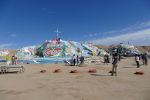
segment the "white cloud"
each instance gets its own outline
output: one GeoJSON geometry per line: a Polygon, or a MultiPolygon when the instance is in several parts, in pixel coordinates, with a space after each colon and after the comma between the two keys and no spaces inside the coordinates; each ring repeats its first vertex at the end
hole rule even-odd
{"type": "Polygon", "coordinates": [[[15,34],[9,34],[11,35],[9,36],[14,38],[18,36],[15,34]]]}
{"type": "Polygon", "coordinates": [[[8,43],[4,44],[0,44],[0,49],[6,49],[11,47],[15,45],[14,44],[8,43]]]}
{"type": "Polygon", "coordinates": [[[136,22],[136,23],[132,25],[128,25],[128,26],[120,30],[113,30],[104,32],[100,32],[94,33],[87,35],[90,37],[95,37],[93,36],[97,37],[98,35],[102,37],[100,38],[104,38],[102,36],[106,35],[105,36],[109,35],[107,36],[114,34],[112,35],[121,34],[125,34],[134,32],[140,30],[145,29],[149,29],[150,27],[150,20],[145,20],[147,21],[140,22],[136,22]]]}
{"type": "Polygon", "coordinates": [[[150,45],[150,28],[148,29],[144,29],[139,31],[128,33],[121,35],[110,37],[99,39],[89,41],[92,42],[96,44],[111,45],[112,44],[127,43],[128,41],[133,44],[136,45],[150,45]]]}
{"type": "MultiPolygon", "coordinates": [[[[102,32],[98,33],[97,32],[97,36],[99,33],[100,38],[91,40],[89,41],[92,42],[96,44],[101,44],[106,45],[117,44],[121,42],[126,43],[128,43],[128,41],[133,44],[138,45],[150,45],[150,20],[146,20],[148,21],[138,22],[136,22],[136,23],[132,25],[127,25],[129,26],[125,28],[120,30],[114,30],[106,32],[100,33],[102,32]],[[104,36],[108,36],[107,37],[103,37],[104,33],[106,35],[104,36]]],[[[97,37],[96,35],[95,37],[97,37]]]]}

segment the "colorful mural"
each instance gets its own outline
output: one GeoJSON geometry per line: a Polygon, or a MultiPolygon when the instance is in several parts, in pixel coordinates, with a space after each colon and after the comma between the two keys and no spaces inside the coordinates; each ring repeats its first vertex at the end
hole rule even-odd
{"type": "Polygon", "coordinates": [[[82,56],[80,55],[87,56],[97,56],[98,54],[98,48],[91,43],[86,43],[88,42],[81,43],[73,41],[66,41],[58,39],[53,39],[55,40],[46,40],[42,45],[36,46],[25,47],[21,49],[17,52],[18,56],[25,57],[30,57],[28,58],[35,57],[64,57],[68,56],[70,57],[75,54],[76,55],[82,56]]]}

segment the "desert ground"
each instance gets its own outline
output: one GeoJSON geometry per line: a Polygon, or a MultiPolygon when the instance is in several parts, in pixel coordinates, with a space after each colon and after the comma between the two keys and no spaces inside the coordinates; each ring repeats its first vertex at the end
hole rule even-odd
{"type": "Polygon", "coordinates": [[[116,76],[110,76],[110,73],[108,73],[111,69],[112,68],[112,64],[105,65],[101,63],[97,64],[93,64],[87,65],[83,67],[73,66],[66,66],[63,64],[24,64],[25,70],[25,72],[21,73],[14,73],[0,74],[0,100],[150,100],[150,65],[146,66],[142,65],[141,66],[140,68],[136,68],[136,65],[133,57],[129,58],[126,58],[121,60],[118,65],[118,75],[116,76]],[[89,68],[96,68],[98,72],[94,73],[88,73],[89,68]],[[137,75],[133,74],[137,71],[143,71],[145,75],[137,75]],[[54,73],[54,70],[58,68],[61,69],[61,73],[54,73]],[[79,71],[78,73],[69,73],[69,71],[75,69],[79,71]],[[40,73],[41,70],[46,70],[46,72],[44,73],[40,73]]]}

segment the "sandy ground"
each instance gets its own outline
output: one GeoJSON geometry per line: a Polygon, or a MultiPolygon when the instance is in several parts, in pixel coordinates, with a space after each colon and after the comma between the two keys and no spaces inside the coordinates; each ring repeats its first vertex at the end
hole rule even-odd
{"type": "Polygon", "coordinates": [[[136,68],[135,61],[134,63],[134,58],[127,58],[129,59],[124,59],[119,63],[118,70],[118,76],[110,76],[110,73],[108,73],[111,69],[112,64],[106,65],[101,64],[97,65],[89,65],[85,67],[70,66],[66,66],[58,64],[36,65],[24,65],[24,66],[26,70],[22,73],[18,73],[0,74],[0,100],[150,100],[150,65],[148,66],[141,66],[140,68],[136,68]],[[93,74],[87,72],[89,68],[95,68],[97,69],[97,73],[93,73],[93,74]],[[135,75],[133,74],[135,71],[139,71],[141,70],[145,72],[145,74],[143,75],[135,75]],[[63,72],[59,73],[53,73],[54,69],[58,69],[56,68],[61,68],[63,72]],[[79,73],[70,73],[68,72],[73,69],[76,69],[80,71],[79,73]],[[45,73],[41,73],[39,72],[43,69],[47,70],[47,72],[45,73]]]}

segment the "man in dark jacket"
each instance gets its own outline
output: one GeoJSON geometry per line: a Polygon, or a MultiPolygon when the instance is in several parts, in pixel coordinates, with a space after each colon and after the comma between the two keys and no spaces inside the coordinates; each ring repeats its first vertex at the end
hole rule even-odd
{"type": "Polygon", "coordinates": [[[83,64],[84,62],[84,56],[82,56],[80,57],[80,61],[81,63],[79,64],[83,64]]]}
{"type": "Polygon", "coordinates": [[[112,66],[113,64],[112,69],[111,77],[112,76],[115,74],[116,77],[117,75],[117,70],[118,58],[118,54],[116,53],[114,54],[113,55],[113,59],[112,66]]]}

